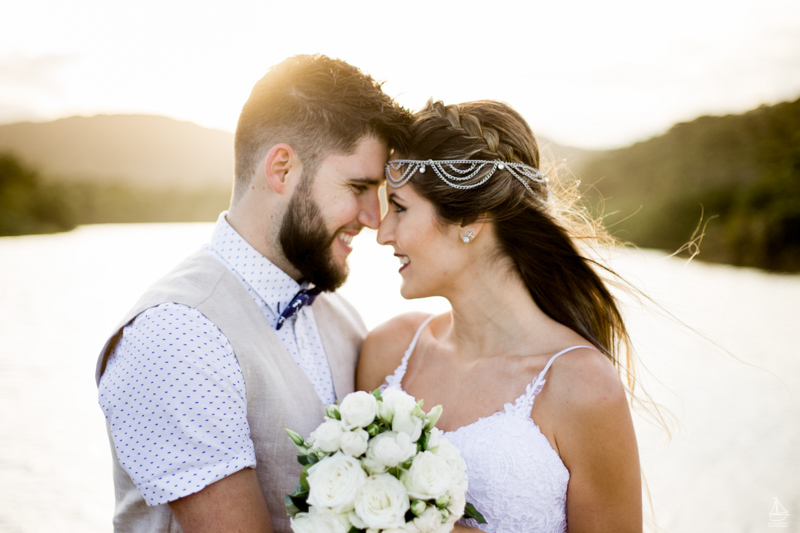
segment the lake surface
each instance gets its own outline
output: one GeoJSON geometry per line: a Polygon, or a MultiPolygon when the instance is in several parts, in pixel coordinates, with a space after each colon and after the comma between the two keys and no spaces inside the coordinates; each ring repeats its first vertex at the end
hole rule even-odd
{"type": "MultiPolygon", "coordinates": [[[[800,352],[795,334],[800,327],[800,276],[776,275],[750,269],[681,261],[650,250],[617,253],[612,266],[661,305],[626,302],[625,310],[641,361],[639,368],[642,387],[671,413],[672,440],[666,443],[664,431],[635,413],[643,466],[660,529],[677,532],[713,532],[800,531],[800,352]],[[787,529],[768,529],[769,516],[775,497],[790,514],[787,529]]],[[[95,357],[114,325],[150,283],[207,240],[212,224],[88,225],[66,234],[0,238],[0,532],[110,532],[113,506],[110,453],[94,381],[95,357]]],[[[449,307],[443,299],[404,301],[399,295],[399,264],[390,249],[376,246],[373,232],[365,232],[355,240],[350,279],[342,291],[372,327],[398,313],[410,310],[444,311],[449,307]]]]}

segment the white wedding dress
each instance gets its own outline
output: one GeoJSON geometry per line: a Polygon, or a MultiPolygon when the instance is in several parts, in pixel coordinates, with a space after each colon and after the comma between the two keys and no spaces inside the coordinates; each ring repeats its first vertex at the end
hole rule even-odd
{"type": "MultiPolygon", "coordinates": [[[[558,455],[531,418],[531,410],[536,396],[545,384],[544,376],[552,363],[557,357],[574,349],[588,346],[573,346],[553,356],[542,371],[515,402],[506,404],[502,410],[443,435],[458,448],[467,465],[469,489],[466,498],[487,519],[487,524],[478,524],[472,519],[463,523],[493,533],[561,533],[566,531],[566,496],[569,473],[558,455]]],[[[402,382],[409,360],[422,330],[433,317],[429,317],[418,329],[400,364],[393,374],[387,377],[383,388],[396,388],[402,390],[402,382]]]]}

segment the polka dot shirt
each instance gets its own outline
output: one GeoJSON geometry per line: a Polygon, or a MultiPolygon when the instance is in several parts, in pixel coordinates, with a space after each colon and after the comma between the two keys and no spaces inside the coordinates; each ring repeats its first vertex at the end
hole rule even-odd
{"type": "MultiPolygon", "coordinates": [[[[229,342],[218,328],[197,310],[180,304],[165,303],[140,313],[124,330],[120,342],[109,358],[99,389],[100,404],[109,423],[118,458],[149,505],[163,504],[197,492],[210,484],[247,467],[255,467],[256,461],[246,415],[246,391],[242,373],[229,342]]],[[[274,329],[281,311],[288,305],[301,286],[251,247],[226,221],[223,213],[215,227],[211,241],[204,249],[228,267],[241,281],[274,329]]],[[[332,377],[311,306],[303,308],[276,332],[289,353],[308,376],[324,405],[336,402],[332,377]]]]}

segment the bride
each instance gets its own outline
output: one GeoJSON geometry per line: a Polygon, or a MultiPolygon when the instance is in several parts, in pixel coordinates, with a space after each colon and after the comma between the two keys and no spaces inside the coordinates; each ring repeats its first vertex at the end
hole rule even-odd
{"type": "Polygon", "coordinates": [[[448,298],[452,311],[438,316],[411,314],[396,317],[372,331],[363,345],[356,386],[367,391],[384,385],[400,388],[431,406],[441,404],[445,409],[437,425],[460,450],[468,466],[469,499],[489,523],[456,525],[456,532],[480,527],[489,532],[642,531],[641,479],[636,439],[621,374],[631,375],[623,354],[629,338],[614,299],[578,243],[572,216],[549,191],[548,180],[540,170],[539,152],[533,132],[521,116],[505,104],[487,100],[447,106],[440,102],[430,103],[415,115],[408,152],[387,165],[389,211],[379,229],[378,242],[392,246],[401,264],[402,296],[408,299],[435,296],[448,298]]]}

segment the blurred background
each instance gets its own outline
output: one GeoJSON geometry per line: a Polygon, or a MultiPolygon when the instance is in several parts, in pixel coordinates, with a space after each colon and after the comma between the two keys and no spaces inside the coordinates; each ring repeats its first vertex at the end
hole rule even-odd
{"type": "MultiPolygon", "coordinates": [[[[800,318],[800,2],[784,0],[680,0],[657,4],[630,0],[542,2],[265,2],[31,0],[6,6],[0,22],[0,531],[109,531],[113,505],[110,454],[93,381],[94,360],[112,326],[152,281],[206,241],[215,218],[228,205],[233,167],[233,133],[241,106],[266,68],[295,53],[321,53],[346,60],[383,81],[386,92],[413,110],[432,97],[451,103],[486,98],[507,101],[524,115],[536,133],[545,159],[565,181],[579,180],[585,203],[627,247],[614,252],[609,262],[659,305],[626,300],[625,307],[640,357],[643,388],[670,413],[671,441],[643,415],[636,418],[644,470],[656,511],[650,527],[671,531],[766,531],[776,501],[791,514],[782,523],[800,532],[800,403],[800,351],[792,334],[800,318]],[[700,245],[694,261],[668,255],[692,241],[700,245]]],[[[346,293],[371,327],[408,309],[446,310],[444,300],[403,301],[394,259],[366,230],[356,241],[346,293]]]]}

